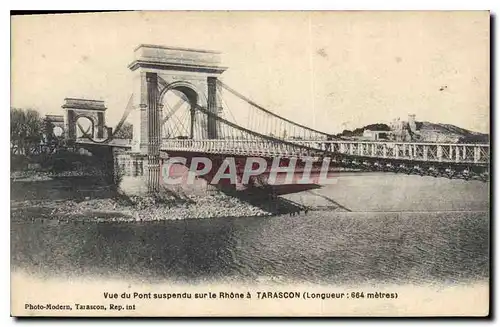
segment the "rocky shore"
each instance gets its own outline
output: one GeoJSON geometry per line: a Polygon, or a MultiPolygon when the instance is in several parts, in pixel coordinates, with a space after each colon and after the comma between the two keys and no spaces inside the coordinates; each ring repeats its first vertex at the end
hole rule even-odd
{"type": "Polygon", "coordinates": [[[225,217],[263,216],[270,215],[270,213],[237,199],[218,194],[193,199],[193,202],[176,203],[156,202],[155,198],[138,197],[129,202],[119,198],[97,199],[88,199],[79,202],[74,200],[40,201],[27,200],[23,201],[11,200],[11,211],[16,220],[29,220],[38,216],[44,219],[99,221],[152,221],[225,217]]]}
{"type": "Polygon", "coordinates": [[[11,176],[11,184],[26,192],[16,191],[11,198],[11,210],[13,219],[20,220],[44,219],[97,221],[151,221],[224,217],[265,216],[271,214],[266,210],[239,199],[220,192],[211,192],[202,196],[165,193],[160,196],[153,197],[147,196],[127,196],[117,193],[102,196],[98,195],[98,186],[91,186],[92,190],[85,192],[85,188],[79,185],[68,188],[66,184],[71,175],[65,174],[64,179],[46,174],[17,173],[11,176]],[[55,192],[57,196],[44,197],[45,194],[55,192]],[[31,192],[35,188],[42,188],[41,192],[31,192]]]}

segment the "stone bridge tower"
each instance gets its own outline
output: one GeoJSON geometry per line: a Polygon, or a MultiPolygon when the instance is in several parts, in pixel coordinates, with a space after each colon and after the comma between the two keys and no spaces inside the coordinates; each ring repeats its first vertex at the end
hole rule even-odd
{"type": "MultiPolygon", "coordinates": [[[[220,65],[220,53],[212,51],[170,47],[142,44],[135,49],[133,62],[129,66],[134,75],[133,106],[132,113],[133,133],[132,152],[148,156],[148,190],[155,193],[159,187],[160,173],[160,158],[162,110],[163,99],[168,90],[174,90],[182,92],[191,104],[191,128],[190,137],[193,138],[193,119],[197,105],[216,114],[218,110],[217,95],[217,79],[227,68],[220,65]]],[[[217,125],[215,119],[207,117],[207,138],[217,138],[217,125]]]]}
{"type": "Polygon", "coordinates": [[[93,139],[103,139],[105,136],[105,113],[106,109],[104,102],[105,101],[74,98],[65,98],[62,107],[64,110],[64,130],[66,138],[74,140],[77,136],[77,125],[79,117],[88,119],[91,123],[89,134],[88,136],[93,139]]]}
{"type": "MultiPolygon", "coordinates": [[[[128,66],[134,72],[134,108],[131,114],[134,128],[132,150],[135,152],[146,153],[149,142],[154,138],[161,140],[161,113],[163,98],[168,90],[175,90],[182,92],[191,103],[192,113],[198,105],[216,114],[218,106],[216,92],[216,85],[217,79],[227,68],[220,66],[220,53],[212,51],[169,47],[154,45],[140,45],[135,50],[133,62],[128,66]]],[[[217,138],[217,133],[214,121],[210,121],[207,126],[208,138],[217,138]]]]}

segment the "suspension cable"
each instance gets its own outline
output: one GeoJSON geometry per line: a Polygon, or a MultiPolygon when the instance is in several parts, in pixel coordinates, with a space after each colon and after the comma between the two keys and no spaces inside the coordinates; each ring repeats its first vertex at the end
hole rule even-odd
{"type": "Polygon", "coordinates": [[[296,126],[306,129],[327,137],[332,137],[332,135],[311,128],[300,124],[285,118],[274,113],[257,104],[247,97],[238,92],[219,80],[216,81],[220,84],[221,88],[222,87],[230,92],[234,95],[243,100],[251,105],[268,114],[277,118],[285,121],[296,126]]]}
{"type": "Polygon", "coordinates": [[[261,134],[242,127],[224,119],[200,106],[196,105],[196,109],[204,113],[205,115],[213,117],[223,123],[235,129],[240,131],[242,133],[244,132],[252,136],[269,141],[290,146],[297,148],[305,149],[320,152],[322,151],[315,148],[300,144],[298,144],[284,140],[278,139],[274,137],[266,135],[261,134]]]}
{"type": "Polygon", "coordinates": [[[113,140],[118,131],[121,129],[124,123],[128,117],[133,108],[133,94],[132,94],[129,99],[127,105],[123,114],[120,120],[113,131],[111,135],[109,135],[106,139],[102,141],[98,141],[94,139],[94,138],[87,135],[83,135],[83,137],[93,142],[93,143],[102,144],[108,143],[112,140],[113,140]]]}

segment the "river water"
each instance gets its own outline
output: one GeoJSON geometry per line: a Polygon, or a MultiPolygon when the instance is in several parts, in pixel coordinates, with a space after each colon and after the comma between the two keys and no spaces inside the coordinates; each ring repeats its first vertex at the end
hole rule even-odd
{"type": "Polygon", "coordinates": [[[19,270],[38,276],[46,276],[129,278],[148,282],[173,281],[194,283],[243,281],[254,282],[269,281],[286,283],[295,281],[330,284],[355,283],[452,283],[485,280],[489,277],[489,225],[488,184],[477,181],[465,181],[413,176],[348,174],[340,178],[337,184],[315,190],[286,196],[294,201],[312,206],[319,209],[291,216],[201,219],[135,223],[29,222],[11,221],[11,266],[14,271],[19,270]],[[345,211],[329,210],[340,205],[345,211]]]}

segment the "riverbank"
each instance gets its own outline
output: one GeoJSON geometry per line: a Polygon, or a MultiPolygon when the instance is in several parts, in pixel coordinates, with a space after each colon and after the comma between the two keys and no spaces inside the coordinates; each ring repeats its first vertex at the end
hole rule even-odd
{"type": "Polygon", "coordinates": [[[151,221],[223,217],[232,216],[236,217],[249,216],[264,216],[272,214],[262,209],[225,195],[217,194],[204,197],[192,198],[190,202],[186,201],[159,201],[154,198],[146,197],[126,198],[118,196],[114,198],[96,199],[87,198],[82,201],[66,199],[62,200],[37,200],[11,201],[11,215],[14,220],[26,220],[43,219],[68,221],[72,220],[83,221],[151,221]]]}
{"type": "Polygon", "coordinates": [[[121,196],[107,184],[104,178],[96,176],[57,176],[46,174],[33,174],[23,173],[11,176],[11,201],[12,219],[20,220],[41,219],[51,219],[93,221],[149,221],[197,218],[265,216],[271,215],[290,214],[309,211],[348,212],[371,212],[488,211],[489,205],[488,185],[479,181],[469,181],[386,173],[345,173],[338,176],[337,183],[312,190],[279,196],[275,198],[240,198],[214,190],[200,195],[169,194],[160,199],[121,196]]]}
{"type": "Polygon", "coordinates": [[[301,208],[295,207],[292,202],[287,200],[255,199],[247,199],[226,194],[214,189],[202,195],[197,195],[177,193],[165,190],[155,197],[145,196],[126,196],[117,191],[100,176],[87,176],[68,173],[55,175],[30,172],[11,173],[11,215],[13,220],[19,221],[40,219],[66,221],[149,221],[210,218],[221,217],[245,217],[266,216],[278,213],[298,212],[301,208]],[[280,200],[285,202],[280,206],[280,200]]]}

